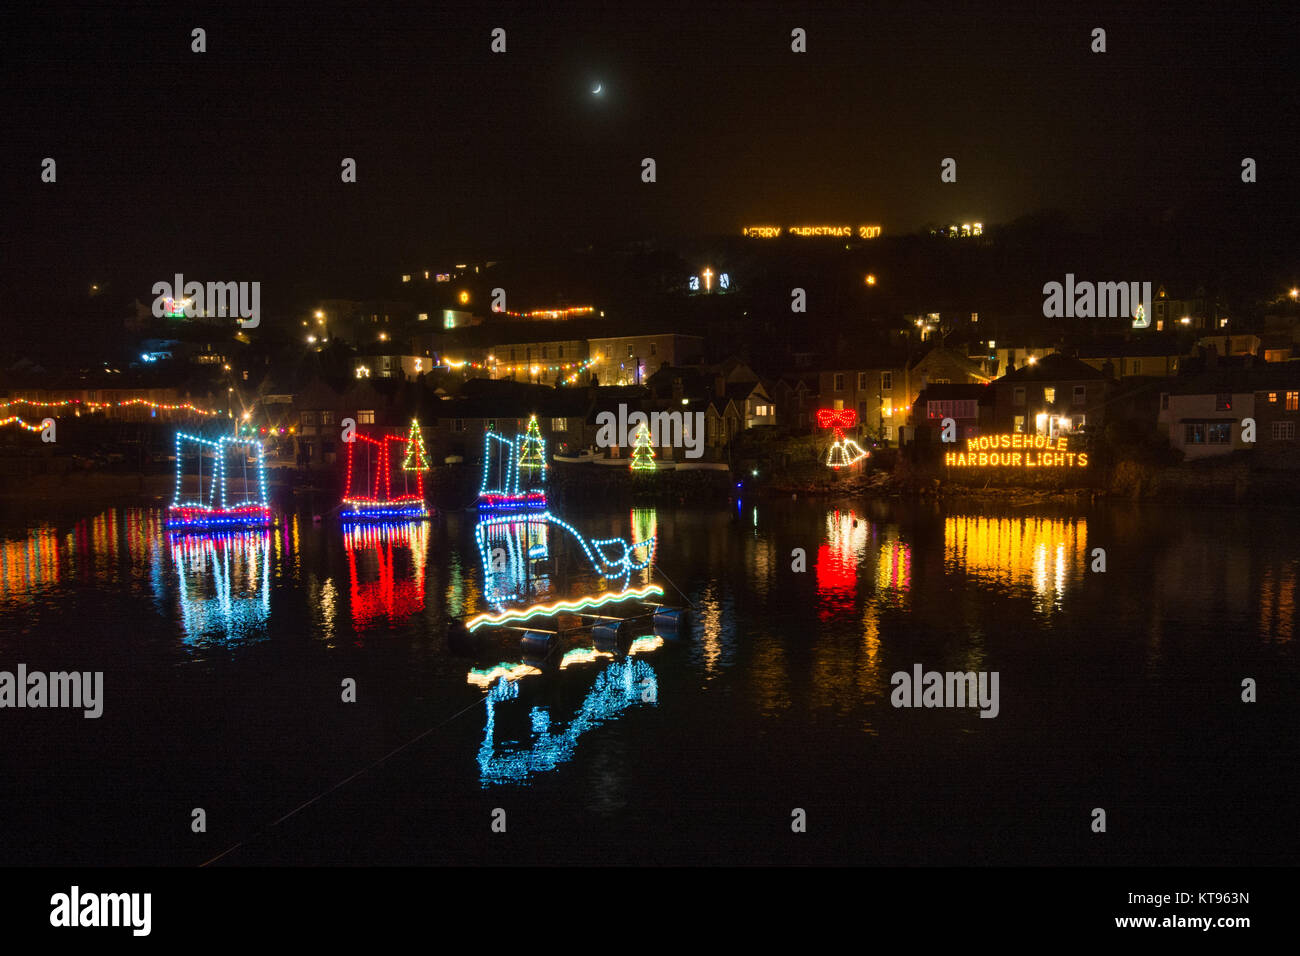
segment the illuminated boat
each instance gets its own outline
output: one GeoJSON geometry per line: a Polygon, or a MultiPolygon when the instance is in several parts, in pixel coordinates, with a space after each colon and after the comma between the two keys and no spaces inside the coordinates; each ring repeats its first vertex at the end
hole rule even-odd
{"type": "Polygon", "coordinates": [[[381,522],[421,520],[429,517],[424,497],[423,473],[430,468],[417,421],[413,420],[407,437],[387,434],[376,437],[356,432],[347,443],[345,490],[340,515],[344,522],[372,521],[381,522]],[[394,487],[394,459],[401,461],[400,491],[394,487]]]}
{"type": "Polygon", "coordinates": [[[545,441],[540,434],[535,416],[531,415],[526,434],[508,438],[490,429],[484,434],[483,473],[477,504],[479,512],[503,513],[545,512],[547,505],[545,488],[547,465],[545,441]]]}
{"type": "Polygon", "coordinates": [[[176,436],[176,478],[174,500],[168,511],[166,525],[169,530],[186,531],[228,530],[269,527],[273,522],[266,482],[264,450],[260,441],[245,438],[227,437],[210,439],[179,432],[176,436]],[[193,498],[185,498],[184,486],[187,462],[193,463],[193,474],[197,479],[197,492],[193,498]],[[231,460],[238,459],[238,474],[231,460]],[[235,481],[239,480],[239,492],[234,491],[235,481]]]}

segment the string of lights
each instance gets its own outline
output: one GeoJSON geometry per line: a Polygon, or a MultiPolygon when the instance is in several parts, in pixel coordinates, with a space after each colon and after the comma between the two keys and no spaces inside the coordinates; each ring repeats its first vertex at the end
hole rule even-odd
{"type": "Polygon", "coordinates": [[[16,424],[23,429],[32,432],[37,432],[42,431],[44,427],[42,423],[33,424],[27,422],[19,416],[12,415],[0,420],[0,426],[4,426],[12,424],[16,424]]]}
{"type": "Polygon", "coordinates": [[[648,597],[661,596],[663,591],[659,585],[648,585],[638,588],[630,588],[619,591],[564,600],[548,604],[538,604],[523,608],[511,609],[497,613],[486,613],[475,616],[466,622],[467,629],[473,631],[482,626],[494,626],[513,621],[523,621],[537,616],[578,612],[625,600],[642,600],[648,597]]]}
{"type": "Polygon", "coordinates": [[[172,404],[152,402],[145,399],[130,399],[117,402],[100,402],[77,399],[69,399],[58,401],[40,401],[25,399],[15,399],[0,402],[0,408],[7,408],[13,405],[24,405],[37,408],[63,408],[75,406],[78,411],[83,408],[93,412],[114,408],[125,408],[135,406],[143,406],[155,411],[187,411],[202,415],[210,416],[227,415],[226,411],[217,411],[199,408],[191,403],[178,403],[172,404]]]}

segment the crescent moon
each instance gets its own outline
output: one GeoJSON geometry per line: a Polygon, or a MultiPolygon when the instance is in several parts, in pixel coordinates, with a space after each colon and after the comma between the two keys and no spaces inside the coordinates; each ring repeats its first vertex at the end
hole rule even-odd
{"type": "Polygon", "coordinates": [[[598,84],[592,91],[593,94],[600,94],[603,89],[603,84],[598,84]]]}

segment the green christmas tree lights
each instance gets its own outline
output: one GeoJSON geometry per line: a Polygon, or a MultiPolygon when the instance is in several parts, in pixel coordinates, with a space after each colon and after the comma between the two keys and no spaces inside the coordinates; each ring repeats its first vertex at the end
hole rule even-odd
{"type": "Polygon", "coordinates": [[[630,469],[634,471],[654,471],[657,467],[654,457],[650,433],[643,423],[637,431],[630,469]]]}

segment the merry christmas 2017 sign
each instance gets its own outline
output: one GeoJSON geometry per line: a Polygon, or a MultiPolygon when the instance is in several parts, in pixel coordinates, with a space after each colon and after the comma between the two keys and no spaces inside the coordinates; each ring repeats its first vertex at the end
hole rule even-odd
{"type": "Polygon", "coordinates": [[[944,465],[967,468],[1006,467],[1034,468],[1049,467],[1079,468],[1088,466],[1088,453],[1068,451],[1068,439],[1063,437],[1053,438],[1041,435],[1002,434],[968,438],[965,452],[949,452],[945,454],[944,465]]]}

